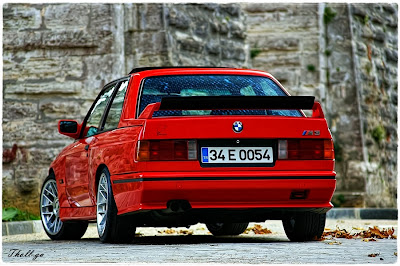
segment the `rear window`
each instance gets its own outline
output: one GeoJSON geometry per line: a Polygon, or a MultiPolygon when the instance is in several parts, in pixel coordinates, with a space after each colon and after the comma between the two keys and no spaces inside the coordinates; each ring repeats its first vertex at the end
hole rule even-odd
{"type": "MultiPolygon", "coordinates": [[[[177,75],[173,76],[162,76],[145,78],[142,88],[141,96],[139,102],[139,114],[143,111],[148,104],[160,102],[163,97],[167,97],[210,96],[223,96],[227,95],[232,96],[286,96],[286,93],[272,80],[265,77],[237,75],[177,75]]],[[[162,116],[184,116],[207,115],[265,115],[288,116],[302,116],[298,110],[172,110],[174,111],[167,110],[165,111],[158,111],[154,113],[153,117],[162,116]]]]}

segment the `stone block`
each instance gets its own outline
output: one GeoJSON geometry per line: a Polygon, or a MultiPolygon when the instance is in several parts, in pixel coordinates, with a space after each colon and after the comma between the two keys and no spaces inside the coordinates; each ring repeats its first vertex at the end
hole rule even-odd
{"type": "MultiPolygon", "coordinates": [[[[60,141],[61,144],[57,145],[65,145],[63,139],[68,140],[73,140],[65,136],[59,134],[57,128],[58,120],[49,121],[49,118],[44,122],[37,120],[32,121],[30,120],[20,120],[8,122],[3,122],[3,131],[8,133],[4,136],[3,143],[11,146],[16,143],[19,146],[28,146],[36,145],[39,140],[48,141],[60,141]]],[[[45,147],[49,147],[49,144],[44,144],[45,147]]]]}
{"type": "Polygon", "coordinates": [[[206,50],[207,50],[209,54],[217,55],[221,53],[221,48],[218,42],[214,42],[210,41],[211,42],[208,42],[206,46],[206,50]]]}
{"type": "Polygon", "coordinates": [[[139,28],[142,30],[158,30],[162,29],[163,25],[162,16],[162,5],[158,4],[140,4],[138,9],[139,11],[139,28]]]}
{"type": "Polygon", "coordinates": [[[280,51],[284,51],[299,50],[300,39],[293,37],[273,37],[266,35],[262,35],[260,34],[256,36],[250,36],[250,42],[252,45],[252,47],[256,47],[259,49],[267,50],[268,51],[273,50],[280,51]]]}
{"type": "Polygon", "coordinates": [[[55,30],[66,30],[83,29],[87,27],[90,23],[89,16],[91,9],[91,4],[50,4],[45,6],[44,13],[44,24],[46,28],[52,31],[55,30]]]}
{"type": "Polygon", "coordinates": [[[41,47],[69,48],[94,48],[98,47],[98,42],[102,40],[97,39],[93,34],[85,30],[77,29],[67,30],[50,31],[46,32],[48,31],[42,33],[42,43],[41,47]]]}
{"type": "Polygon", "coordinates": [[[391,14],[393,14],[397,13],[397,5],[393,3],[384,3],[379,5],[382,5],[383,9],[387,12],[391,14]]]}
{"type": "Polygon", "coordinates": [[[205,45],[204,43],[195,39],[191,37],[187,38],[178,40],[178,44],[179,44],[182,50],[184,50],[198,53],[202,53],[203,50],[205,45]]]}
{"type": "Polygon", "coordinates": [[[4,100],[3,103],[3,119],[4,121],[8,121],[20,119],[33,119],[37,116],[38,108],[37,103],[35,102],[16,101],[8,100],[4,100]]]}
{"type": "Polygon", "coordinates": [[[209,24],[207,20],[205,19],[196,19],[194,23],[194,28],[193,30],[196,35],[203,38],[207,38],[209,33],[209,24]]]}
{"type": "Polygon", "coordinates": [[[41,10],[34,5],[27,4],[23,5],[15,4],[7,4],[3,6],[3,31],[12,31],[16,32],[16,31],[32,29],[36,29],[40,28],[41,24],[41,10]]]}
{"type": "Polygon", "coordinates": [[[22,32],[8,31],[4,31],[3,34],[3,49],[6,50],[11,50],[24,49],[29,50],[41,47],[42,43],[42,34],[41,32],[31,31],[22,32]]]}
{"type": "Polygon", "coordinates": [[[241,39],[245,39],[247,35],[245,31],[245,25],[237,21],[234,21],[230,23],[231,34],[235,37],[241,39]]]}
{"type": "Polygon", "coordinates": [[[189,16],[185,13],[182,11],[180,11],[176,8],[170,8],[169,10],[168,8],[167,18],[169,25],[173,25],[174,26],[178,29],[184,30],[189,28],[190,26],[191,20],[189,16]]]}
{"type": "Polygon", "coordinates": [[[290,10],[291,6],[291,5],[280,3],[282,4],[273,3],[275,4],[259,3],[246,3],[242,5],[246,12],[255,13],[274,12],[287,12],[290,10]]]}
{"type": "Polygon", "coordinates": [[[54,160],[64,147],[52,148],[54,147],[49,147],[45,149],[41,148],[42,147],[37,148],[33,147],[34,148],[30,148],[26,149],[27,152],[29,157],[29,161],[28,162],[33,165],[50,165],[53,160],[54,160]]]}
{"type": "Polygon", "coordinates": [[[42,94],[57,94],[61,95],[68,94],[75,94],[81,91],[83,87],[82,82],[78,81],[69,81],[68,83],[60,82],[54,82],[57,80],[53,80],[53,82],[44,83],[40,83],[37,81],[28,81],[15,84],[12,84],[5,86],[5,94],[21,94],[25,96],[29,94],[37,95],[42,94]]]}
{"type": "Polygon", "coordinates": [[[259,68],[265,68],[265,66],[268,66],[268,70],[269,69],[284,67],[290,68],[296,66],[301,66],[301,55],[298,53],[291,53],[287,52],[283,53],[273,52],[271,53],[265,53],[261,54],[253,59],[253,66],[258,69],[259,68]]]}
{"type": "Polygon", "coordinates": [[[4,222],[2,222],[2,236],[4,236],[8,235],[7,224],[4,222]]]}
{"type": "Polygon", "coordinates": [[[127,31],[133,31],[138,30],[137,15],[137,5],[136,5],[132,3],[125,3],[124,5],[123,3],[124,11],[124,29],[127,31]]]}
{"type": "Polygon", "coordinates": [[[55,57],[51,58],[37,57],[33,57],[26,59],[22,62],[19,58],[16,62],[15,58],[4,61],[4,69],[7,70],[4,76],[4,80],[16,80],[21,81],[25,80],[29,83],[45,83],[46,80],[63,79],[67,78],[72,79],[80,79],[84,71],[84,66],[81,57],[69,57],[59,58],[55,57]]]}
{"type": "Polygon", "coordinates": [[[66,118],[64,119],[70,118],[79,117],[81,112],[81,101],[73,99],[74,100],[68,101],[61,101],[57,99],[45,99],[45,100],[39,102],[39,109],[45,117],[56,118],[66,118]]]}
{"type": "Polygon", "coordinates": [[[225,12],[234,17],[236,17],[240,15],[240,11],[241,11],[240,5],[236,4],[223,4],[219,5],[220,12],[225,12]]]}
{"type": "Polygon", "coordinates": [[[39,186],[39,180],[47,176],[47,170],[44,168],[42,168],[38,165],[24,164],[20,164],[16,166],[15,171],[15,184],[18,189],[21,193],[38,193],[36,192],[40,189],[39,186]]]}
{"type": "Polygon", "coordinates": [[[397,63],[398,59],[398,52],[395,50],[390,49],[386,48],[385,47],[385,51],[386,59],[389,61],[393,61],[391,62],[397,63]]]}
{"type": "Polygon", "coordinates": [[[7,223],[8,231],[8,235],[24,234],[28,234],[33,233],[33,225],[32,221],[22,221],[18,222],[9,222],[7,223]]]}

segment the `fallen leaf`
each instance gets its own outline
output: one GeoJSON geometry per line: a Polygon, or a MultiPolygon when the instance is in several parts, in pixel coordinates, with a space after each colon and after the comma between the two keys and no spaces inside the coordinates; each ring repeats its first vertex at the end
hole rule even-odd
{"type": "Polygon", "coordinates": [[[243,232],[246,234],[247,234],[252,231],[255,234],[268,234],[272,233],[269,229],[265,228],[264,228],[260,225],[258,224],[256,224],[252,227],[248,228],[243,232]]]}
{"type": "Polygon", "coordinates": [[[177,232],[173,229],[165,229],[167,230],[159,231],[158,230],[159,233],[172,234],[176,233],[177,232]]]}
{"type": "Polygon", "coordinates": [[[368,257],[375,257],[380,255],[380,253],[371,253],[373,254],[368,254],[368,257]]]}
{"type": "Polygon", "coordinates": [[[361,241],[367,242],[372,241],[378,241],[376,239],[372,238],[365,238],[361,241]]]}
{"type": "Polygon", "coordinates": [[[394,252],[394,255],[397,256],[397,252],[394,252]]]}
{"type": "Polygon", "coordinates": [[[326,243],[326,244],[333,245],[341,245],[342,243],[337,241],[334,241],[330,242],[326,243]]]}
{"type": "Polygon", "coordinates": [[[180,229],[179,234],[192,235],[193,235],[193,231],[192,230],[188,230],[184,229],[186,230],[181,230],[180,229]]]}

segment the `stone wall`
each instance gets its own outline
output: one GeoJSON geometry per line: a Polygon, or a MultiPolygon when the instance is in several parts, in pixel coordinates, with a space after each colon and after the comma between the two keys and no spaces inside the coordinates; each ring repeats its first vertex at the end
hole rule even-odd
{"type": "Polygon", "coordinates": [[[51,162],[63,147],[72,141],[57,133],[57,121],[64,118],[83,119],[92,102],[104,84],[128,73],[133,67],[148,66],[207,65],[216,66],[249,67],[268,71],[278,78],[293,95],[314,95],[322,104],[335,141],[337,184],[334,203],[341,206],[367,206],[396,207],[397,178],[397,4],[284,4],[278,3],[210,4],[127,4],[4,4],[3,12],[3,204],[38,213],[39,190],[51,162]]]}
{"type": "Polygon", "coordinates": [[[338,206],[352,206],[391,207],[396,206],[397,190],[397,42],[397,4],[249,4],[242,5],[248,16],[247,22],[252,64],[254,68],[266,70],[276,76],[289,90],[294,95],[315,95],[317,100],[321,102],[330,128],[335,141],[337,188],[333,201],[338,206]]]}
{"type": "Polygon", "coordinates": [[[348,6],[348,12],[351,23],[353,51],[353,60],[356,86],[358,95],[363,144],[363,162],[355,167],[349,174],[362,173],[365,178],[366,188],[365,205],[376,207],[396,206],[397,196],[397,106],[398,95],[397,90],[398,79],[397,75],[398,55],[398,8],[396,4],[353,4],[348,6]]]}
{"type": "Polygon", "coordinates": [[[4,4],[3,9],[3,179],[3,207],[12,206],[38,214],[39,189],[48,172],[49,165],[63,147],[72,142],[70,138],[58,134],[57,123],[59,119],[75,119],[82,120],[94,99],[105,84],[130,72],[131,68],[143,66],[194,65],[219,65],[238,67],[249,67],[248,62],[249,54],[246,44],[244,16],[239,5],[195,4],[185,5],[161,4],[4,4]]]}

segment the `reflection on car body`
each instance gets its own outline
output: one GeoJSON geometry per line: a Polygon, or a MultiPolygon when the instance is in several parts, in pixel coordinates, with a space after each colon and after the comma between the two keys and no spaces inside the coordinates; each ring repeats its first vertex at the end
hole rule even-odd
{"type": "Polygon", "coordinates": [[[167,67],[163,68],[136,68],[127,76],[107,84],[100,92],[82,123],[72,120],[60,120],[59,132],[76,140],[65,148],[50,166],[49,174],[43,185],[41,195],[41,216],[44,229],[51,239],[78,239],[83,236],[90,221],[96,221],[100,240],[104,242],[132,242],[137,226],[188,226],[200,222],[205,223],[213,235],[237,235],[243,233],[249,222],[258,222],[273,219],[282,220],[288,238],[294,241],[306,241],[320,237],[324,229],[326,213],[332,206],[330,201],[335,188],[334,155],[332,138],[320,105],[312,96],[291,96],[273,76],[265,72],[255,70],[224,68],[167,67]],[[307,118],[301,109],[312,109],[312,116],[307,118]]]}

